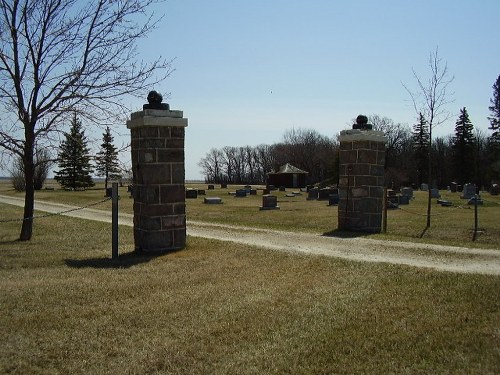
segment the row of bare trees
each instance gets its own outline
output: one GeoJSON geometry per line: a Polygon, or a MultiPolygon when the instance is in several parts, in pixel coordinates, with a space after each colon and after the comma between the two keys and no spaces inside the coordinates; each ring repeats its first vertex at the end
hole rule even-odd
{"type": "Polygon", "coordinates": [[[271,145],[245,146],[238,147],[232,146],[227,146],[220,149],[213,148],[200,160],[199,164],[207,182],[215,182],[260,184],[266,182],[266,177],[269,172],[276,171],[285,163],[289,163],[299,168],[309,172],[309,182],[322,181],[334,173],[333,169],[335,164],[332,158],[336,155],[337,144],[335,140],[322,135],[314,129],[291,129],[284,134],[282,142],[271,145]]]}
{"type": "MultiPolygon", "coordinates": [[[[423,183],[443,189],[453,181],[461,183],[471,182],[486,188],[498,174],[491,159],[494,145],[486,132],[478,129],[474,130],[470,159],[472,167],[466,175],[457,174],[457,160],[461,159],[456,150],[456,134],[433,138],[431,150],[428,146],[428,130],[422,129],[418,121],[411,127],[380,115],[368,116],[375,130],[383,131],[388,139],[386,147],[386,186],[396,188],[407,186],[419,187],[423,183]],[[431,164],[431,179],[429,179],[428,164],[429,159],[431,164]]],[[[199,164],[207,182],[213,183],[256,184],[265,183],[267,174],[278,170],[280,166],[289,163],[308,172],[308,183],[336,184],[338,180],[338,142],[333,138],[328,138],[311,129],[292,129],[285,132],[281,142],[270,145],[246,146],[241,147],[227,146],[220,149],[213,148],[200,160],[199,164]]]]}

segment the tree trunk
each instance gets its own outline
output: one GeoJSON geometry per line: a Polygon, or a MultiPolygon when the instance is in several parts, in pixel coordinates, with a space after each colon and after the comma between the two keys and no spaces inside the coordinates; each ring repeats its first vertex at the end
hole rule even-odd
{"type": "Polygon", "coordinates": [[[429,183],[428,190],[428,200],[427,211],[427,215],[426,228],[429,228],[431,224],[431,188],[429,183]]]}
{"type": "Polygon", "coordinates": [[[25,183],[26,188],[25,193],[25,199],[23,221],[19,239],[21,241],[27,241],[31,239],[32,235],[34,206],[34,166],[33,147],[34,149],[33,136],[26,135],[26,140],[23,161],[24,165],[25,183]]]}
{"type": "Polygon", "coordinates": [[[429,132],[429,138],[428,161],[428,196],[427,213],[426,228],[430,228],[431,224],[431,199],[432,177],[432,120],[430,121],[429,132]]]}

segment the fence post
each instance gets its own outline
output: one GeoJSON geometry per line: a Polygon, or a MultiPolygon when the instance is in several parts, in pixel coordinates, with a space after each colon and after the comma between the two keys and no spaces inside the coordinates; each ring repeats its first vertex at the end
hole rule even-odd
{"type": "Polygon", "coordinates": [[[477,194],[474,197],[474,228],[473,239],[471,240],[475,241],[477,235],[478,229],[478,200],[479,198],[477,194]]]}
{"type": "Polygon", "coordinates": [[[383,225],[382,232],[385,233],[387,232],[387,189],[388,191],[387,187],[384,187],[383,199],[382,203],[383,221],[383,225]]]}
{"type": "Polygon", "coordinates": [[[118,259],[118,183],[113,181],[112,186],[112,259],[118,259]]]}

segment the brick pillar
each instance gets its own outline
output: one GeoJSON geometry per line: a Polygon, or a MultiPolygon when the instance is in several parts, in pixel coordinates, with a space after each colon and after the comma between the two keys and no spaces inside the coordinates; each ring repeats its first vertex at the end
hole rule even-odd
{"type": "Polygon", "coordinates": [[[185,186],[185,161],[184,150],[185,128],[187,124],[187,119],[183,118],[183,112],[160,109],[145,109],[131,114],[131,120],[127,121],[127,126],[131,131],[131,143],[133,182],[134,214],[134,232],[135,250],[151,253],[159,253],[184,248],[186,243],[185,186]]]}
{"type": "Polygon", "coordinates": [[[340,196],[338,212],[338,229],[374,233],[380,233],[382,222],[382,210],[384,186],[385,145],[387,140],[382,132],[378,131],[353,129],[342,131],[339,138],[340,144],[340,173],[339,184],[340,196]]]}

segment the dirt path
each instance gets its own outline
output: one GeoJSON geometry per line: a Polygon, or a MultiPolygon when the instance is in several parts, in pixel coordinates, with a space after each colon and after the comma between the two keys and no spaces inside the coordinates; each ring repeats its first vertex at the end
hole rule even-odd
{"type": "MultiPolygon", "coordinates": [[[[200,237],[227,241],[283,251],[290,251],[329,256],[357,261],[380,262],[413,266],[453,272],[500,275],[500,249],[489,250],[426,244],[358,238],[340,238],[304,233],[300,233],[216,224],[187,220],[187,232],[189,236],[200,237]]],[[[87,208],[68,212],[62,215],[111,223],[111,212],[87,208]]],[[[38,201],[34,204],[36,210],[53,213],[74,209],[75,207],[61,204],[38,201]]],[[[22,199],[0,195],[0,202],[23,207],[24,203],[22,199]]],[[[122,213],[119,216],[119,225],[133,226],[133,215],[122,213]]]]}

